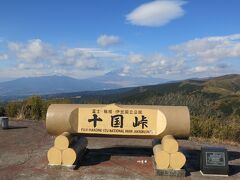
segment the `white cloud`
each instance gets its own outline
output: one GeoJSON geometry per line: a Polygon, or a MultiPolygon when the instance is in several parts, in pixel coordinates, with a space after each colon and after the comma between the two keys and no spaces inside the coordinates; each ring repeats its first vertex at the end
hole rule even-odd
{"type": "Polygon", "coordinates": [[[190,70],[190,71],[194,73],[200,73],[205,72],[209,70],[209,67],[207,66],[197,66],[193,68],[190,70]]]}
{"type": "Polygon", "coordinates": [[[158,53],[146,56],[141,54],[142,61],[138,63],[130,63],[124,66],[126,72],[121,74],[125,75],[127,74],[131,76],[135,76],[156,77],[168,79],[176,79],[174,80],[194,77],[201,77],[216,76],[228,73],[235,73],[240,71],[233,67],[228,64],[222,63],[221,64],[217,63],[209,65],[207,64],[197,63],[187,59],[183,59],[182,57],[174,56],[168,56],[158,53]]]}
{"type": "Polygon", "coordinates": [[[121,55],[114,53],[113,52],[100,49],[96,48],[69,48],[64,51],[64,55],[67,57],[83,56],[87,57],[102,58],[110,58],[117,59],[121,57],[121,55]]]}
{"type": "Polygon", "coordinates": [[[121,68],[122,75],[130,74],[134,76],[134,75],[138,74],[141,76],[152,76],[157,75],[164,74],[167,72],[165,71],[170,71],[172,59],[159,53],[149,55],[149,56],[137,53],[130,53],[127,57],[128,62],[127,66],[126,63],[122,69],[121,68]],[[131,68],[131,73],[130,71],[131,68]]]}
{"type": "Polygon", "coordinates": [[[32,69],[40,69],[40,70],[44,68],[47,68],[47,66],[43,64],[39,63],[35,64],[37,63],[34,64],[34,68],[32,64],[20,63],[18,65],[17,63],[17,68],[21,70],[22,70],[26,69],[24,70],[32,69]]]}
{"type": "Polygon", "coordinates": [[[147,3],[141,5],[135,9],[129,14],[126,16],[127,22],[128,20],[131,24],[143,26],[152,26],[150,27],[158,26],[162,26],[177,18],[178,18],[184,15],[184,11],[182,7],[185,3],[184,1],[180,0],[170,0],[172,1],[164,0],[155,0],[155,1],[147,3]]]}
{"type": "Polygon", "coordinates": [[[102,36],[98,37],[97,42],[99,45],[104,47],[107,46],[118,44],[120,43],[120,38],[118,36],[110,35],[100,35],[102,36]]]}
{"type": "Polygon", "coordinates": [[[131,68],[129,65],[124,65],[122,69],[121,70],[120,74],[118,75],[123,76],[129,75],[131,68]]]}
{"type": "Polygon", "coordinates": [[[220,60],[225,60],[228,58],[240,58],[240,34],[233,34],[235,35],[223,36],[208,37],[202,38],[194,39],[178,45],[172,46],[170,49],[174,51],[180,56],[191,59],[192,60],[197,60],[201,61],[205,63],[213,63],[220,60]]]}
{"type": "Polygon", "coordinates": [[[144,58],[145,57],[141,54],[131,53],[128,55],[128,58],[129,62],[135,64],[143,62],[144,58]]]}
{"type": "Polygon", "coordinates": [[[13,42],[9,42],[8,45],[9,49],[15,52],[16,57],[20,60],[22,60],[28,62],[34,62],[39,60],[43,60],[45,59],[51,54],[50,49],[47,44],[43,43],[40,39],[32,39],[34,40],[30,40],[26,43],[25,44],[13,42]]]}
{"type": "Polygon", "coordinates": [[[49,44],[43,42],[39,39],[34,39],[27,42],[28,43],[23,43],[9,42],[8,45],[9,49],[21,64],[35,64],[39,62],[44,62],[48,64],[55,65],[61,65],[74,66],[81,69],[96,69],[101,66],[97,65],[103,63],[97,63],[97,61],[102,60],[118,60],[122,58],[122,55],[117,54],[110,51],[104,50],[97,48],[62,48],[50,46],[49,44]]]}
{"type": "Polygon", "coordinates": [[[178,59],[170,57],[165,56],[159,53],[157,54],[151,55],[150,57],[146,57],[147,59],[142,65],[142,72],[146,75],[150,76],[153,75],[157,76],[161,75],[174,74],[178,74],[182,72],[183,68],[184,62],[182,59],[178,59]]]}
{"type": "Polygon", "coordinates": [[[4,53],[0,53],[0,60],[7,60],[8,59],[8,55],[4,53]]]}
{"type": "Polygon", "coordinates": [[[13,42],[9,42],[8,45],[9,49],[11,50],[18,51],[19,50],[21,45],[18,43],[13,42]]]}
{"type": "MultiPolygon", "coordinates": [[[[109,71],[109,61],[111,64],[111,68],[114,68],[114,65],[120,67],[111,61],[115,61],[119,65],[118,60],[122,60],[125,56],[108,50],[104,50],[100,48],[90,48],[74,47],[76,48],[59,47],[48,44],[39,39],[35,39],[25,42],[8,42],[8,53],[12,60],[11,64],[15,64],[12,66],[0,67],[0,74],[1,78],[15,78],[19,77],[28,76],[48,75],[57,74],[66,75],[79,78],[84,78],[102,75],[108,71],[109,71]]],[[[6,58],[6,56],[1,55],[2,58],[6,58]]]]}
{"type": "Polygon", "coordinates": [[[11,59],[11,63],[5,63],[0,68],[0,77],[11,78],[14,76],[30,76],[60,74],[80,78],[90,77],[104,74],[106,72],[118,70],[120,75],[124,76],[128,75],[134,77],[139,76],[150,77],[148,76],[172,79],[176,79],[207,76],[220,75],[226,73],[239,73],[239,64],[236,59],[240,57],[240,34],[234,34],[236,35],[207,37],[203,38],[195,39],[170,47],[170,55],[163,54],[159,52],[146,55],[144,54],[132,52],[124,54],[120,54],[112,51],[101,48],[71,47],[73,48],[54,46],[39,39],[35,39],[20,43],[12,42],[8,42],[9,49],[4,52],[0,53],[0,59],[11,59]]]}
{"type": "Polygon", "coordinates": [[[104,61],[108,60],[112,61],[113,60],[118,60],[122,58],[122,55],[117,54],[110,51],[103,50],[96,48],[67,48],[69,49],[64,49],[62,50],[62,54],[58,55],[59,57],[52,60],[53,63],[56,64],[71,66],[75,66],[76,68],[85,69],[97,69],[101,68],[104,63],[104,61]]]}
{"type": "Polygon", "coordinates": [[[142,76],[151,76],[160,77],[168,75],[178,74],[182,72],[183,72],[184,66],[184,62],[182,59],[178,59],[174,57],[169,57],[159,53],[153,54],[147,56],[142,54],[131,53],[128,57],[129,64],[124,66],[123,71],[122,69],[123,74],[130,74],[133,76],[137,76],[135,75],[142,76]]]}
{"type": "Polygon", "coordinates": [[[188,70],[186,73],[190,75],[196,74],[196,75],[200,76],[204,75],[205,76],[218,76],[224,74],[232,73],[236,73],[236,71],[235,70],[230,68],[229,70],[229,66],[225,64],[218,64],[216,65],[198,66],[194,67],[188,70]]]}

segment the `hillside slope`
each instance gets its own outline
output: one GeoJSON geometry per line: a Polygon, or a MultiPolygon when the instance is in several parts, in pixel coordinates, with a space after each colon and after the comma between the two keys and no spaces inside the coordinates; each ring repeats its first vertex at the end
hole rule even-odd
{"type": "Polygon", "coordinates": [[[58,95],[50,96],[48,98],[58,97],[59,98],[67,98],[71,99],[74,103],[113,103],[111,102],[126,104],[141,104],[164,105],[187,105],[191,111],[191,115],[197,116],[212,117],[223,118],[231,116],[240,116],[240,75],[226,75],[219,77],[211,78],[207,79],[187,80],[176,82],[157,85],[139,87],[126,89],[90,92],[78,93],[70,93],[58,95]]]}

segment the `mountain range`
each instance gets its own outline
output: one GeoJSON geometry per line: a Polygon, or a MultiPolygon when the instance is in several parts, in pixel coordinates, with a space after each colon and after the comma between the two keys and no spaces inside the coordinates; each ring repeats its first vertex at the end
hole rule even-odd
{"type": "Polygon", "coordinates": [[[158,84],[166,82],[168,80],[156,78],[138,77],[133,77],[120,75],[118,72],[111,72],[101,76],[92,78],[84,79],[76,79],[71,77],[63,76],[51,76],[31,77],[21,78],[14,80],[4,82],[0,82],[0,98],[19,97],[23,96],[40,95],[53,94],[73,92],[91,91],[104,90],[115,89],[127,87],[144,86],[142,85],[158,84]]]}

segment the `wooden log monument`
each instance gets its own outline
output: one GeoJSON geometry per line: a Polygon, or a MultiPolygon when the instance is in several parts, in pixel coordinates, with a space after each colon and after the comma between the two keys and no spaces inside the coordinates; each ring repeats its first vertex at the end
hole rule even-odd
{"type": "Polygon", "coordinates": [[[49,164],[62,165],[73,165],[76,160],[78,155],[82,155],[87,145],[87,139],[83,136],[118,136],[144,138],[155,139],[153,142],[153,153],[157,169],[168,170],[166,169],[179,170],[184,166],[186,159],[184,155],[179,150],[179,146],[176,139],[185,139],[189,137],[190,131],[190,117],[188,108],[185,106],[163,106],[141,105],[121,105],[111,104],[107,105],[101,104],[53,104],[48,108],[46,120],[46,127],[49,134],[57,136],[54,141],[54,145],[48,152],[48,158],[49,164]]]}

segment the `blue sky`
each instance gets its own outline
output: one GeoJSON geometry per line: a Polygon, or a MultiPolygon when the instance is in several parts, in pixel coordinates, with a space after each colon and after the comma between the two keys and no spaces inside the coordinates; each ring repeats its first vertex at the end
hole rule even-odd
{"type": "Polygon", "coordinates": [[[69,1],[61,0],[43,0],[39,1],[31,0],[8,0],[0,2],[0,81],[22,77],[49,75],[65,75],[80,78],[84,78],[102,75],[113,70],[124,76],[148,76],[172,79],[180,79],[196,77],[214,76],[231,73],[240,73],[240,25],[239,21],[240,15],[240,0],[218,0],[214,1],[204,0],[193,1],[173,0],[157,0],[153,1],[139,0],[123,0],[119,1],[107,0],[73,0],[69,1]]]}

